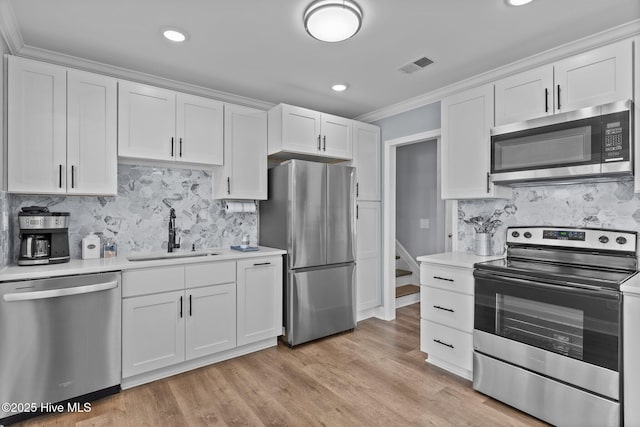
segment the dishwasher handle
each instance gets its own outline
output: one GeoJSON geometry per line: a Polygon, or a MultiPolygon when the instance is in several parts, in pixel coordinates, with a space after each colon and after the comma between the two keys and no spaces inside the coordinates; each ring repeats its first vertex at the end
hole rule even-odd
{"type": "Polygon", "coordinates": [[[5,294],[2,299],[6,302],[23,301],[52,298],[90,293],[113,289],[118,287],[118,281],[112,281],[110,282],[81,286],[48,290],[30,292],[14,293],[5,294]]]}

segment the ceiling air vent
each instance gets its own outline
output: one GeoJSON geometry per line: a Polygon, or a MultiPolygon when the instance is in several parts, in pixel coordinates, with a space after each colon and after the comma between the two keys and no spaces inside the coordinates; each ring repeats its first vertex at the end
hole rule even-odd
{"type": "Polygon", "coordinates": [[[433,63],[433,61],[426,57],[423,57],[416,60],[401,67],[399,71],[406,74],[410,74],[422,69],[429,65],[433,63]]]}

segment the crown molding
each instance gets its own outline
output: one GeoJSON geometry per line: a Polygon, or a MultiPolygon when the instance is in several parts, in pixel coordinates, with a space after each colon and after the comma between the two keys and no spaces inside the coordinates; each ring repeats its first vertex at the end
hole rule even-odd
{"type": "Polygon", "coordinates": [[[373,122],[418,108],[439,101],[443,98],[462,91],[483,85],[508,76],[590,50],[611,43],[636,36],[640,34],[640,19],[629,22],[559,46],[497,68],[471,77],[435,90],[356,117],[355,120],[366,122],[373,122]]]}
{"type": "Polygon", "coordinates": [[[263,110],[268,110],[276,104],[255,99],[174,80],[94,61],[26,45],[20,50],[20,56],[86,71],[105,75],[121,79],[128,80],[201,96],[263,110]]]}
{"type": "Polygon", "coordinates": [[[0,0],[0,34],[6,43],[10,53],[16,55],[20,52],[24,45],[24,43],[11,2],[8,0],[0,0]]]}

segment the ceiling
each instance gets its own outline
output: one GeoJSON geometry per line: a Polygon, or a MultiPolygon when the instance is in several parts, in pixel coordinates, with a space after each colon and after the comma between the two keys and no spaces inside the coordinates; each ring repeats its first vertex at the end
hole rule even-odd
{"type": "Polygon", "coordinates": [[[0,0],[11,2],[24,45],[57,52],[273,103],[283,102],[349,117],[355,117],[434,90],[463,79],[588,35],[640,18],[640,0],[537,0],[523,7],[509,7],[501,0],[357,0],[364,13],[363,27],[354,38],[338,43],[323,43],[309,37],[302,26],[302,14],[311,0],[0,0]],[[176,26],[187,31],[190,40],[182,44],[171,43],[161,37],[162,26],[176,26]],[[432,59],[435,63],[411,75],[401,74],[398,68],[423,56],[432,59]],[[336,82],[348,82],[350,89],[342,93],[333,92],[329,87],[336,82]]]}

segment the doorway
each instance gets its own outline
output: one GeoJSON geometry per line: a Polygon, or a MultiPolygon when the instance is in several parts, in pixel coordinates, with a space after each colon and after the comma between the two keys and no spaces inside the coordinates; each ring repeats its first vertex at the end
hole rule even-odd
{"type": "MultiPolygon", "coordinates": [[[[395,319],[396,301],[396,238],[401,235],[407,243],[402,245],[406,251],[406,258],[452,250],[455,243],[453,237],[455,202],[440,200],[440,160],[441,146],[440,129],[384,141],[384,187],[383,256],[383,318],[387,320],[395,319]],[[411,169],[421,166],[417,157],[435,154],[435,162],[431,161],[431,169],[435,165],[436,170],[429,173],[420,173],[418,178],[411,176],[411,169]],[[419,180],[429,176],[434,177],[436,182],[424,182],[424,191],[420,190],[419,180]],[[405,192],[410,194],[399,194],[397,187],[398,182],[409,187],[400,189],[400,193],[405,192]],[[428,238],[432,241],[425,243],[420,239],[428,238]],[[411,193],[415,193],[415,200],[411,200],[411,193]],[[429,210],[428,204],[436,206],[429,210]],[[404,206],[397,207],[398,201],[404,206]],[[426,253],[413,254],[417,251],[426,253]]],[[[414,273],[419,276],[419,267],[414,273]]]]}

